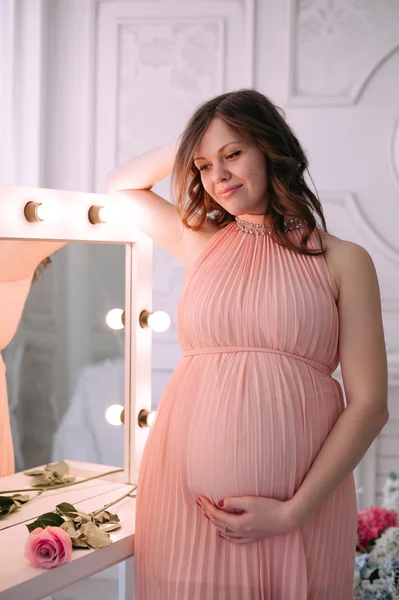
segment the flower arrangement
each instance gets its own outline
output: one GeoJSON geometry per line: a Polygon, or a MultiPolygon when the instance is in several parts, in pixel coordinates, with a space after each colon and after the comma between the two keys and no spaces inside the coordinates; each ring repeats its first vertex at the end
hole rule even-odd
{"type": "Polygon", "coordinates": [[[398,479],[396,473],[390,473],[383,489],[384,498],[383,507],[374,507],[358,512],[358,527],[357,554],[355,562],[354,591],[353,600],[399,600],[399,516],[397,511],[399,495],[398,479]]]}
{"type": "Polygon", "coordinates": [[[376,541],[384,531],[385,532],[388,528],[396,526],[398,519],[398,515],[396,511],[386,509],[385,507],[373,507],[360,511],[358,515],[357,534],[358,538],[357,545],[357,551],[367,553],[371,551],[376,541]]]}

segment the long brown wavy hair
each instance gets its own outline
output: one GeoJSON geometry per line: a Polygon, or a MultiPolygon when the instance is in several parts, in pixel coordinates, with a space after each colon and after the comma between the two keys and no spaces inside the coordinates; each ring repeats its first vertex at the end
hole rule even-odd
{"type": "Polygon", "coordinates": [[[319,232],[320,227],[327,233],[327,227],[320,201],[307,185],[304,175],[308,168],[308,159],[295,134],[285,120],[283,111],[274,105],[267,97],[254,89],[244,89],[219,95],[199,106],[182,134],[173,169],[171,184],[173,197],[182,222],[187,227],[197,232],[208,218],[222,228],[236,218],[223,208],[205,191],[202,184],[200,172],[194,164],[194,151],[214,118],[221,118],[230,129],[255,143],[264,154],[267,179],[268,206],[266,215],[270,216],[271,236],[281,245],[298,253],[308,255],[319,255],[325,252],[319,232]],[[304,222],[303,233],[299,245],[288,235],[284,233],[284,218],[300,218],[304,222]],[[315,230],[318,237],[320,248],[307,248],[307,242],[315,230]]]}

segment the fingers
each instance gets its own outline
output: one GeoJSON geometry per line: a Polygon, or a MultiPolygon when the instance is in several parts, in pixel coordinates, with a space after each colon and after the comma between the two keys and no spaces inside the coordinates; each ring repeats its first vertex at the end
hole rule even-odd
{"type": "Polygon", "coordinates": [[[204,514],[212,523],[214,525],[222,531],[226,531],[226,528],[232,531],[236,531],[242,525],[241,519],[242,515],[224,510],[225,509],[219,509],[206,499],[201,499],[199,506],[204,510],[204,514]]]}
{"type": "Polygon", "coordinates": [[[246,537],[244,531],[245,521],[246,515],[240,510],[230,510],[218,508],[206,498],[203,497],[197,501],[198,506],[204,511],[204,515],[219,531],[218,533],[221,538],[227,542],[238,544],[246,544],[256,541],[252,538],[246,537]],[[225,532],[227,528],[228,533],[225,532]]]}
{"type": "Polygon", "coordinates": [[[224,532],[223,534],[219,533],[219,537],[226,541],[227,542],[233,543],[239,545],[247,544],[255,542],[256,540],[249,538],[240,537],[236,537],[230,534],[226,534],[224,532]]]}
{"type": "Polygon", "coordinates": [[[219,535],[224,536],[227,538],[232,538],[237,539],[244,536],[238,531],[232,530],[231,529],[227,527],[226,528],[227,524],[225,524],[221,526],[215,525],[216,527],[219,531],[219,535]]]}

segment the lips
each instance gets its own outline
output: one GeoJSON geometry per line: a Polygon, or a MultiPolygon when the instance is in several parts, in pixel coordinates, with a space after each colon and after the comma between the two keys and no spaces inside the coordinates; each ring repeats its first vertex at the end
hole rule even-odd
{"type": "Polygon", "coordinates": [[[231,186],[227,188],[218,192],[218,195],[224,198],[226,198],[234,194],[236,190],[238,190],[241,186],[242,188],[242,184],[238,184],[240,185],[231,186]]]}

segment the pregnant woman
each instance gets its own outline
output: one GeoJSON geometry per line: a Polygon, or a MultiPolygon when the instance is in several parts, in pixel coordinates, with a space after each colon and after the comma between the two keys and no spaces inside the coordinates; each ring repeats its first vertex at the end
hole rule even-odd
{"type": "Polygon", "coordinates": [[[135,207],[138,227],[187,265],[178,315],[179,338],[183,354],[159,404],[156,421],[149,434],[139,474],[135,542],[135,600],[351,600],[352,594],[357,515],[353,470],[388,419],[386,359],[378,283],[372,260],[363,248],[328,234],[321,204],[309,188],[304,177],[308,164],[302,147],[275,105],[255,90],[242,90],[218,96],[199,107],[182,135],[178,148],[171,144],[135,158],[109,174],[109,191],[128,195],[135,207]],[[154,184],[173,170],[174,205],[149,190],[154,184]],[[331,376],[340,361],[347,400],[345,404],[341,385],[331,376]]]}

